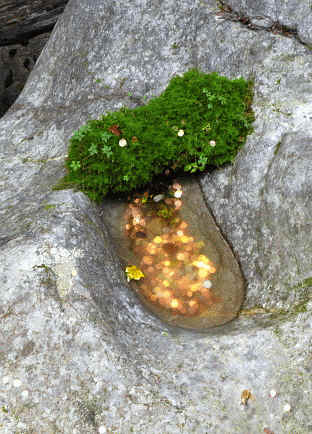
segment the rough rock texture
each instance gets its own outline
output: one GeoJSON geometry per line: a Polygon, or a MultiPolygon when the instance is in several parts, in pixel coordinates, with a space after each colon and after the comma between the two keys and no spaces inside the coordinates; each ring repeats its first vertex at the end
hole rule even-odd
{"type": "Polygon", "coordinates": [[[0,118],[14,102],[23,88],[30,73],[51,33],[44,33],[33,38],[28,41],[27,45],[16,44],[5,47],[0,47],[0,118]]]}
{"type": "MultiPolygon", "coordinates": [[[[0,306],[0,424],[3,433],[167,433],[262,433],[265,427],[276,433],[306,434],[312,432],[311,359],[312,352],[311,251],[311,163],[312,123],[311,86],[312,66],[310,50],[295,39],[269,33],[252,31],[238,23],[220,20],[219,8],[214,0],[154,1],[72,0],[57,24],[21,95],[0,121],[0,211],[1,215],[0,306]],[[246,310],[237,320],[204,334],[168,328],[144,309],[129,289],[101,214],[101,208],[93,205],[83,194],[70,191],[52,192],[51,187],[62,175],[68,140],[74,130],[87,120],[126,104],[132,106],[139,104],[145,95],[160,94],[175,73],[182,73],[194,65],[208,72],[214,70],[231,77],[242,76],[255,79],[255,128],[234,165],[203,176],[201,182],[208,203],[242,266],[247,282],[246,310]],[[249,389],[254,397],[241,405],[241,392],[249,389]],[[270,389],[278,391],[275,398],[270,397],[270,389]]],[[[299,9],[302,1],[293,2],[299,9]]]]}
{"type": "Polygon", "coordinates": [[[312,45],[312,4],[310,0],[286,0],[256,0],[258,1],[250,0],[222,0],[220,3],[225,6],[229,6],[233,11],[238,12],[241,16],[248,17],[252,25],[261,26],[264,28],[269,28],[275,25],[277,28],[281,25],[296,31],[301,41],[309,45],[312,45]]]}
{"type": "Polygon", "coordinates": [[[50,35],[51,32],[59,16],[63,11],[68,0],[3,0],[0,6],[0,118],[14,102],[26,83],[29,73],[32,69],[50,35]]]}
{"type": "Polygon", "coordinates": [[[52,30],[56,22],[58,17],[63,11],[68,0],[2,0],[0,7],[0,46],[6,46],[10,44],[14,44],[24,42],[35,36],[52,30]]]}

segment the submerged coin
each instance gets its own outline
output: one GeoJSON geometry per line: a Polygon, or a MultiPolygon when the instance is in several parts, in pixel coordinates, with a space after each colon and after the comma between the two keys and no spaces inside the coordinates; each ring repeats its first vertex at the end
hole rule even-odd
{"type": "MultiPolygon", "coordinates": [[[[197,181],[182,181],[179,191],[183,192],[177,208],[173,195],[176,189],[171,189],[163,202],[157,203],[151,199],[142,201],[138,196],[130,203],[121,207],[116,203],[116,217],[110,220],[112,238],[119,240],[117,249],[126,266],[135,265],[144,273],[144,278],[130,283],[142,302],[155,314],[167,323],[190,329],[202,330],[223,324],[235,318],[243,301],[244,295],[244,281],[237,262],[229,246],[225,241],[208,210],[197,181]]],[[[107,208],[106,220],[112,211],[107,208]]]]}

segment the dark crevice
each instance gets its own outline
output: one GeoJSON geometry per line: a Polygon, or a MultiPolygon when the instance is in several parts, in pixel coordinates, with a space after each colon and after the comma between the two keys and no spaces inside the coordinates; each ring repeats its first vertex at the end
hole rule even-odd
{"type": "Polygon", "coordinates": [[[6,244],[14,238],[10,237],[3,237],[1,238],[0,239],[0,247],[4,246],[6,244]]]}
{"type": "Polygon", "coordinates": [[[31,62],[29,58],[26,58],[23,63],[24,66],[29,72],[31,68],[31,62]]]}
{"type": "Polygon", "coordinates": [[[220,11],[216,14],[226,20],[240,23],[249,29],[255,31],[263,30],[276,35],[281,35],[286,37],[290,37],[295,39],[304,46],[309,46],[301,40],[298,35],[297,29],[289,27],[278,22],[267,16],[248,16],[233,10],[234,9],[223,1],[219,0],[219,5],[220,11]],[[259,25],[254,23],[253,20],[262,20],[266,21],[269,25],[259,25]]]}
{"type": "Polygon", "coordinates": [[[9,72],[5,79],[4,84],[5,88],[6,88],[10,87],[13,83],[13,71],[11,70],[9,70],[9,72]]]}
{"type": "Polygon", "coordinates": [[[13,36],[8,37],[0,34],[0,47],[3,46],[7,46],[11,45],[20,44],[23,46],[27,46],[29,42],[29,40],[33,38],[42,34],[47,33],[52,31],[55,25],[55,23],[41,27],[40,29],[34,30],[29,31],[22,34],[17,34],[13,36]]]}
{"type": "Polygon", "coordinates": [[[17,53],[17,49],[12,49],[10,50],[9,51],[9,57],[13,58],[16,54],[17,53]]]}

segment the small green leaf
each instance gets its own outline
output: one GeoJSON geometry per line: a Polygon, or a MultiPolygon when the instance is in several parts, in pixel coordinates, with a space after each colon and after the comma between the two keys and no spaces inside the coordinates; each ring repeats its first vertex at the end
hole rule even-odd
{"type": "Polygon", "coordinates": [[[97,145],[95,144],[91,144],[91,145],[88,150],[89,154],[92,156],[98,153],[97,145]]]}
{"type": "Polygon", "coordinates": [[[112,158],[110,157],[114,154],[113,153],[110,146],[108,145],[104,145],[101,149],[101,150],[103,153],[107,158],[112,158]]]}
{"type": "Polygon", "coordinates": [[[102,141],[106,143],[107,143],[110,138],[114,136],[113,135],[105,131],[106,132],[102,132],[100,136],[102,141]]]}
{"type": "Polygon", "coordinates": [[[81,164],[80,161],[72,161],[70,165],[70,167],[74,172],[81,168],[81,164]]]}

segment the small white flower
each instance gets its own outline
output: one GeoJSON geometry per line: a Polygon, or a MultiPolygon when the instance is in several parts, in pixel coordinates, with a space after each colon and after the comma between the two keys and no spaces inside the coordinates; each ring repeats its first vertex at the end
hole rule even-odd
{"type": "Polygon", "coordinates": [[[154,202],[158,202],[164,199],[165,195],[164,197],[164,194],[159,194],[155,196],[154,195],[153,200],[154,202]]]}
{"type": "Polygon", "coordinates": [[[283,410],[284,413],[290,412],[291,408],[290,403],[289,405],[288,403],[284,405],[283,410]]]}
{"type": "Polygon", "coordinates": [[[22,384],[22,383],[19,379],[15,379],[13,382],[13,386],[17,388],[21,386],[22,384]]]}
{"type": "Polygon", "coordinates": [[[178,136],[181,137],[184,135],[184,130],[180,129],[178,132],[178,136]]]}
{"type": "Polygon", "coordinates": [[[101,434],[105,434],[107,432],[105,426],[104,427],[103,425],[99,427],[98,432],[101,434]]]}
{"type": "Polygon", "coordinates": [[[212,287],[212,282],[209,280],[205,280],[203,284],[204,287],[208,289],[212,287]]]}
{"type": "Polygon", "coordinates": [[[277,394],[276,390],[272,389],[270,392],[270,396],[271,398],[275,398],[277,395],[277,394]]]}
{"type": "Polygon", "coordinates": [[[180,190],[178,190],[174,192],[174,197],[177,198],[181,198],[182,194],[182,191],[180,190]]]}
{"type": "Polygon", "coordinates": [[[212,139],[209,143],[211,147],[215,147],[216,146],[216,142],[213,140],[212,139]]]}
{"type": "Polygon", "coordinates": [[[71,273],[72,277],[73,277],[77,276],[77,272],[74,268],[71,273]]]}
{"type": "Polygon", "coordinates": [[[127,142],[126,139],[120,139],[119,141],[119,145],[120,147],[124,147],[127,146],[127,142]]]}

